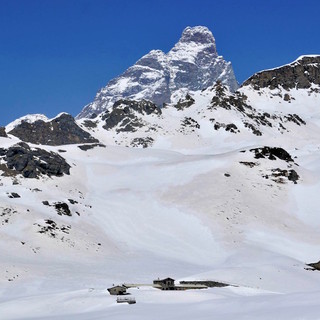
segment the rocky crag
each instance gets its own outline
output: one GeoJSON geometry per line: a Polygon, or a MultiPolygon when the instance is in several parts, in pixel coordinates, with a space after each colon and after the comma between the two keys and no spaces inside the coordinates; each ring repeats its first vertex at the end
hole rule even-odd
{"type": "Polygon", "coordinates": [[[23,141],[36,144],[56,146],[57,145],[75,144],[84,143],[94,143],[99,141],[90,135],[90,134],[79,127],[71,115],[64,113],[49,121],[40,120],[30,121],[23,120],[12,129],[8,133],[17,137],[23,141]]]}

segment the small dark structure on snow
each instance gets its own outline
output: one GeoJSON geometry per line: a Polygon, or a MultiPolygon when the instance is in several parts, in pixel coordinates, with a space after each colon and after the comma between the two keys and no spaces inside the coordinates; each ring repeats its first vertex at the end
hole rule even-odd
{"type": "Polygon", "coordinates": [[[156,288],[163,290],[181,290],[200,289],[205,289],[209,288],[207,283],[197,282],[188,282],[182,283],[180,282],[179,284],[175,285],[175,280],[171,278],[160,279],[158,278],[159,279],[153,281],[153,287],[156,288]]]}
{"type": "Polygon", "coordinates": [[[127,288],[124,286],[117,285],[107,289],[109,291],[110,295],[124,295],[128,292],[126,292],[127,288]]]}
{"type": "Polygon", "coordinates": [[[166,278],[161,280],[159,279],[153,281],[154,286],[157,287],[162,290],[175,290],[175,280],[171,278],[166,278]]]}

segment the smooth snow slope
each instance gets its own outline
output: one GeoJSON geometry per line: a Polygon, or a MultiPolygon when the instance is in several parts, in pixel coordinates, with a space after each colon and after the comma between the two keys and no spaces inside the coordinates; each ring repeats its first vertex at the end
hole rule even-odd
{"type": "MultiPolygon", "coordinates": [[[[72,176],[40,180],[20,180],[21,184],[13,185],[11,178],[1,178],[1,206],[18,210],[9,217],[9,222],[1,226],[1,296],[0,309],[1,319],[103,319],[110,317],[117,319],[175,319],[179,317],[209,319],[230,319],[236,316],[240,319],[317,319],[320,277],[319,273],[305,270],[305,263],[319,259],[319,220],[315,218],[311,224],[309,215],[318,202],[317,198],[308,199],[309,204],[304,213],[305,195],[311,187],[314,191],[318,189],[317,162],[319,153],[307,154],[312,145],[306,145],[304,149],[290,151],[300,166],[296,169],[302,177],[297,186],[290,182],[279,184],[263,178],[262,174],[276,167],[287,168],[287,163],[281,160],[273,161],[260,158],[258,167],[250,168],[238,162],[253,161],[253,154],[247,150],[244,154],[238,150],[218,155],[186,155],[176,152],[153,149],[133,149],[118,147],[97,148],[83,152],[75,146],[62,147],[68,152],[63,154],[72,166],[72,176]],[[206,279],[222,281],[233,284],[238,287],[214,288],[200,291],[164,292],[152,288],[129,289],[138,301],[136,305],[119,305],[106,291],[106,287],[123,282],[150,283],[154,278],[168,276],[181,279],[206,279]],[[70,234],[59,233],[55,239],[40,233],[37,224],[43,225],[44,219],[52,219],[59,225],[71,225],[70,234]],[[58,216],[54,209],[43,205],[42,201],[66,201],[70,198],[79,202],[71,206],[73,217],[58,216]],[[5,192],[18,192],[22,198],[10,199],[5,192]]],[[[57,146],[46,148],[57,151],[57,146]]]]}

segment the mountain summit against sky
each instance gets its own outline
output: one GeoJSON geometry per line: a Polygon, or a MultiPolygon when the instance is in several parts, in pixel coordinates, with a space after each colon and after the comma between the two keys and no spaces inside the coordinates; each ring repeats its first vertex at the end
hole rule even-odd
{"type": "Polygon", "coordinates": [[[207,27],[199,26],[185,28],[180,39],[170,51],[166,54],[160,50],[153,50],[144,56],[122,74],[112,80],[96,94],[94,101],[83,108],[77,118],[89,117],[95,113],[98,114],[112,106],[117,101],[124,98],[128,98],[138,100],[145,99],[150,100],[160,106],[173,100],[182,93],[204,89],[212,85],[218,80],[229,87],[233,91],[237,89],[238,85],[230,62],[226,62],[223,57],[218,55],[216,48],[215,40],[211,32],[207,27]]]}

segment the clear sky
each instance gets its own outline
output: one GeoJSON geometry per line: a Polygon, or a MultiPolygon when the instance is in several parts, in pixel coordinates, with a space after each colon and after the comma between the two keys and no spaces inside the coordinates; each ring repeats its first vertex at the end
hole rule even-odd
{"type": "Polygon", "coordinates": [[[111,79],[121,73],[152,49],[160,49],[166,52],[178,41],[185,26],[203,25],[208,27],[216,38],[217,50],[226,60],[231,61],[237,78],[240,83],[257,71],[289,63],[304,54],[320,54],[320,0],[150,0],[0,0],[0,125],[4,125],[21,116],[32,113],[42,113],[52,118],[62,110],[76,116],[84,105],[92,101],[97,91],[111,79]]]}

